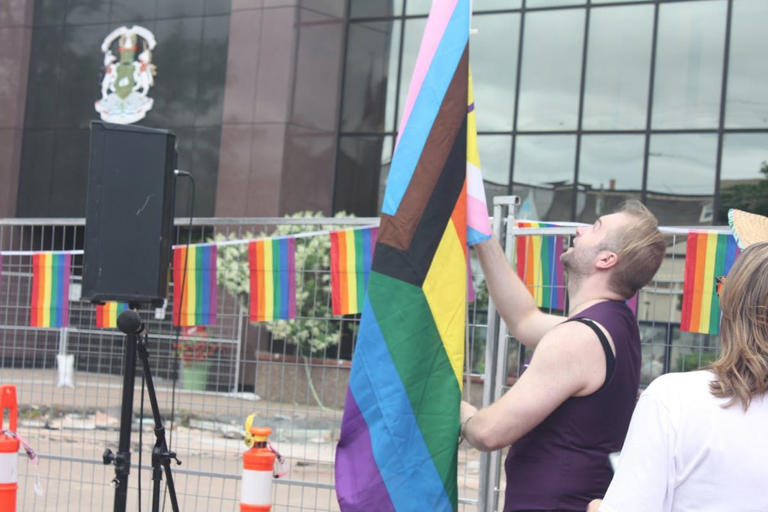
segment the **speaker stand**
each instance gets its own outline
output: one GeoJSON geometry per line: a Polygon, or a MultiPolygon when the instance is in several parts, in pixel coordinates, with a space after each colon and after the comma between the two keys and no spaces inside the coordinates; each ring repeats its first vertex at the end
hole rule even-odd
{"type": "Polygon", "coordinates": [[[130,467],[130,442],[133,407],[136,357],[137,352],[141,361],[154,421],[154,432],[156,439],[151,458],[153,474],[152,511],[159,512],[160,490],[163,472],[165,472],[167,485],[173,512],[179,512],[179,508],[172,474],[170,461],[175,460],[177,464],[181,464],[175,453],[168,450],[163,426],[149,364],[149,355],[146,344],[146,336],[142,336],[144,328],[137,312],[130,309],[121,313],[118,319],[118,328],[126,334],[119,442],[117,455],[107,448],[103,455],[103,463],[115,465],[115,477],[113,481],[115,488],[114,512],[126,512],[128,478],[130,467]]]}

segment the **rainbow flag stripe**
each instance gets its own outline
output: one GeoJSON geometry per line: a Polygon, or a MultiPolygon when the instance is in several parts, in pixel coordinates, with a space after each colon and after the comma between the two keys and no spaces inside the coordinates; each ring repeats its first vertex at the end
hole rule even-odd
{"type": "Polygon", "coordinates": [[[105,304],[96,306],[96,328],[117,328],[117,318],[121,312],[128,309],[128,304],[124,302],[107,301],[105,304]]]}
{"type": "Polygon", "coordinates": [[[66,327],[68,323],[68,306],[69,282],[71,263],[71,254],[48,252],[33,254],[33,275],[30,311],[31,309],[30,322],[31,327],[66,327]]]}
{"type": "Polygon", "coordinates": [[[334,231],[330,233],[331,247],[330,255],[331,271],[332,311],[334,315],[356,314],[361,312],[372,261],[374,247],[376,242],[377,228],[364,228],[334,231]]]}
{"type": "Polygon", "coordinates": [[[174,289],[173,322],[175,326],[187,326],[208,325],[216,323],[217,319],[217,245],[198,245],[196,246],[174,248],[173,257],[173,275],[174,289]],[[183,297],[181,297],[183,280],[183,297]]]}
{"type": "Polygon", "coordinates": [[[727,274],[740,252],[736,241],[732,235],[713,232],[690,232],[687,240],[680,330],[690,332],[718,334],[720,326],[720,311],[719,298],[716,292],[715,278],[727,274]]]}
{"type": "MultiPolygon", "coordinates": [[[[560,260],[560,256],[563,252],[564,244],[562,236],[518,235],[516,239],[516,266],[518,274],[534,297],[539,307],[561,310],[565,308],[565,287],[563,266],[560,260]]],[[[554,224],[539,222],[525,222],[521,221],[516,224],[521,228],[555,227],[554,224]]]]}
{"type": "Polygon", "coordinates": [[[271,321],[279,319],[290,319],[296,317],[296,279],[295,256],[295,237],[274,238],[252,241],[249,245],[250,291],[250,312],[249,317],[251,322],[271,321]]]}

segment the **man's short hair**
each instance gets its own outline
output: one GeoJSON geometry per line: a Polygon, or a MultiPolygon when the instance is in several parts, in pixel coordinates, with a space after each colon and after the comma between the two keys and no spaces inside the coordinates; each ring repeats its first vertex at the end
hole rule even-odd
{"type": "Polygon", "coordinates": [[[653,278],[663,260],[666,248],[666,244],[658,228],[658,222],[656,218],[645,205],[636,200],[628,200],[621,205],[617,213],[623,213],[631,217],[631,221],[625,226],[608,235],[608,248],[618,254],[618,261],[614,268],[609,281],[609,285],[613,291],[626,298],[630,298],[653,278]]]}

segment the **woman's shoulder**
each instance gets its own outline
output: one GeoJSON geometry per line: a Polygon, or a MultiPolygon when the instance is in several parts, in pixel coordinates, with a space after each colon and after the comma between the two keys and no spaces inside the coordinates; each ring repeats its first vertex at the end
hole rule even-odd
{"type": "Polygon", "coordinates": [[[706,398],[710,396],[709,391],[709,384],[714,378],[714,374],[708,370],[695,370],[697,371],[670,373],[662,375],[653,380],[647,388],[642,392],[641,397],[644,396],[661,400],[665,402],[676,402],[682,400],[691,400],[697,397],[706,398]]]}

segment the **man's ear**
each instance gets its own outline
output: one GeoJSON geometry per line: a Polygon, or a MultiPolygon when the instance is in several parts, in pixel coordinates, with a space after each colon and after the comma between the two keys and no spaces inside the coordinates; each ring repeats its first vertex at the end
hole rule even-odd
{"type": "Polygon", "coordinates": [[[606,270],[611,268],[615,266],[618,262],[618,256],[615,252],[607,250],[603,250],[598,253],[598,256],[595,264],[598,269],[606,270]]]}

